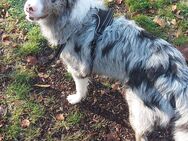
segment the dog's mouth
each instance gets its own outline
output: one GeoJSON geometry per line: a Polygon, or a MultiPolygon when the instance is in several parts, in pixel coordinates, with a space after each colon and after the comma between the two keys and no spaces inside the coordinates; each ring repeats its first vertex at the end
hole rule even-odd
{"type": "Polygon", "coordinates": [[[35,17],[31,15],[27,15],[27,19],[31,21],[37,21],[41,19],[44,19],[48,17],[48,14],[46,14],[44,15],[39,17],[35,17]]]}

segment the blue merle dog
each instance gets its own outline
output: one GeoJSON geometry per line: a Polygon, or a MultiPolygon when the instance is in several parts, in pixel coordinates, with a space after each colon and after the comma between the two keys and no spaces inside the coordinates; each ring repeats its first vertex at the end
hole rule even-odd
{"type": "Polygon", "coordinates": [[[89,79],[88,78],[91,73],[99,74],[108,76],[114,79],[120,80],[126,87],[126,91],[125,96],[129,106],[130,118],[130,122],[135,132],[136,137],[136,141],[147,141],[147,133],[152,131],[155,125],[166,126],[169,122],[173,120],[173,133],[175,141],[188,141],[188,68],[185,60],[181,53],[172,45],[164,40],[153,36],[145,31],[145,30],[137,26],[134,21],[129,20],[122,17],[114,18],[112,23],[104,29],[103,33],[97,38],[94,49],[93,50],[92,43],[96,34],[97,21],[94,15],[97,15],[99,9],[106,10],[105,6],[101,0],[27,0],[24,9],[28,20],[37,23],[41,28],[42,33],[52,45],[65,44],[64,48],[61,53],[61,58],[64,62],[71,73],[74,79],[76,86],[76,94],[70,95],[66,98],[71,104],[75,104],[79,102],[86,96],[88,83],[89,79]],[[93,58],[91,55],[93,51],[95,52],[93,58]]]}

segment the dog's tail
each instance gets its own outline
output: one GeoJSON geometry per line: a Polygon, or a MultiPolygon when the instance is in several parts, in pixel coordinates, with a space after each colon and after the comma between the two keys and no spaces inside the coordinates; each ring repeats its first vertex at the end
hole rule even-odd
{"type": "Polygon", "coordinates": [[[176,99],[176,106],[177,112],[176,110],[177,114],[176,112],[177,117],[176,117],[177,119],[175,121],[174,133],[174,137],[175,141],[188,141],[188,84],[179,95],[176,99]]]}

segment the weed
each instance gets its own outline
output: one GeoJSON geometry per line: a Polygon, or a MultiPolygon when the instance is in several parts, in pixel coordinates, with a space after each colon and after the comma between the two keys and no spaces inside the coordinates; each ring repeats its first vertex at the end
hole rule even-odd
{"type": "Polygon", "coordinates": [[[73,80],[71,73],[67,72],[65,74],[65,78],[70,81],[73,80]]]}
{"type": "Polygon", "coordinates": [[[78,124],[83,116],[83,114],[77,111],[70,113],[67,118],[66,121],[69,126],[74,126],[72,125],[78,124]]]}

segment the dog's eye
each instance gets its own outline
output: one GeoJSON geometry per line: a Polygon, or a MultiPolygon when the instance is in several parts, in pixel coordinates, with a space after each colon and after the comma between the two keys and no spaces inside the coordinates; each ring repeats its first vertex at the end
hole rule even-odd
{"type": "Polygon", "coordinates": [[[52,4],[53,3],[57,0],[51,0],[52,4]]]}

